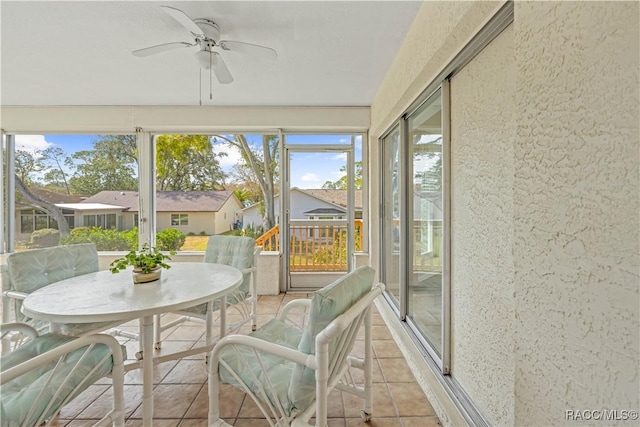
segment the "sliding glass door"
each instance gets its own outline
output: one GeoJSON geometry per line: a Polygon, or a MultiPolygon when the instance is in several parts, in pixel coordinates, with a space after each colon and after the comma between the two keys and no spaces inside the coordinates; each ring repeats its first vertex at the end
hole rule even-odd
{"type": "Polygon", "coordinates": [[[400,284],[401,280],[400,259],[400,214],[401,210],[400,199],[401,182],[400,161],[400,127],[396,126],[389,134],[382,139],[383,162],[381,172],[383,181],[382,198],[382,227],[381,258],[382,276],[389,296],[391,296],[398,308],[400,304],[400,284]]]}
{"type": "Polygon", "coordinates": [[[440,357],[442,352],[442,316],[443,264],[442,254],[443,238],[443,204],[444,200],[442,188],[443,145],[441,92],[437,91],[416,111],[408,118],[408,135],[409,165],[411,173],[411,187],[406,197],[411,208],[408,213],[408,257],[409,262],[407,315],[413,321],[435,351],[440,357]]]}
{"type": "Polygon", "coordinates": [[[410,112],[399,121],[381,140],[381,258],[382,278],[387,285],[387,296],[398,310],[399,317],[413,329],[425,348],[441,366],[445,373],[448,369],[448,291],[446,267],[448,261],[447,244],[447,167],[447,121],[444,116],[443,100],[447,95],[445,84],[427,96],[410,112]]]}

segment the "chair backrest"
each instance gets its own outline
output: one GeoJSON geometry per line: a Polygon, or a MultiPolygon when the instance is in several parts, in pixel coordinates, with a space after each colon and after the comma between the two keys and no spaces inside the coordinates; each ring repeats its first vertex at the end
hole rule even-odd
{"type": "Polygon", "coordinates": [[[13,253],[7,257],[8,275],[11,289],[22,292],[30,293],[42,287],[61,280],[99,270],[99,264],[96,246],[92,243],[64,246],[59,246],[13,253]]]}
{"type": "MultiPolygon", "coordinates": [[[[362,266],[335,281],[331,284],[313,293],[311,301],[309,320],[305,327],[298,347],[299,351],[309,354],[315,354],[317,336],[332,322],[347,311],[370,292],[372,288],[375,272],[371,267],[362,266]]],[[[352,348],[355,337],[363,318],[364,309],[354,321],[352,325],[344,330],[332,340],[329,346],[329,376],[333,375],[332,369],[342,365],[352,348]]],[[[289,395],[294,401],[304,406],[315,393],[315,371],[301,365],[296,365],[293,372],[289,388],[289,395]]]]}
{"type": "MultiPolygon", "coordinates": [[[[224,264],[243,270],[254,267],[255,239],[249,237],[237,236],[215,235],[209,238],[204,257],[204,262],[224,264]]],[[[242,292],[247,293],[250,287],[251,274],[245,274],[240,289],[242,292]]]]}

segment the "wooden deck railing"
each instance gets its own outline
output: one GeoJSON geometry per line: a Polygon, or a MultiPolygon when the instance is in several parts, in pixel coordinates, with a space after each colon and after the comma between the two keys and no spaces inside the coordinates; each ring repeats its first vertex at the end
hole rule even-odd
{"type": "MultiPolygon", "coordinates": [[[[290,271],[300,272],[305,271],[347,271],[347,221],[335,220],[318,220],[316,221],[292,221],[290,228],[290,271]]],[[[280,251],[279,230],[278,224],[261,236],[256,241],[256,246],[261,246],[263,251],[280,251]]],[[[355,237],[354,241],[355,251],[362,250],[362,220],[357,219],[355,223],[355,237]]]]}

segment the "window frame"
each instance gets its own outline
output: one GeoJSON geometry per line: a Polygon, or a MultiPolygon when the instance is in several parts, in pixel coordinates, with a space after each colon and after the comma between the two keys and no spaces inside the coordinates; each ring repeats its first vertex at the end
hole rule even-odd
{"type": "Polygon", "coordinates": [[[187,227],[189,224],[189,214],[187,213],[171,213],[170,216],[170,225],[173,227],[187,227]],[[174,216],[177,216],[177,224],[174,224],[174,216]],[[186,222],[182,223],[185,218],[186,222]]]}

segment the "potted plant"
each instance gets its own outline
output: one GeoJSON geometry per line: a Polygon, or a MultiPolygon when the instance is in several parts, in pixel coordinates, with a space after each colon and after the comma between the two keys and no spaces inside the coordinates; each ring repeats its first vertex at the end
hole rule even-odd
{"type": "MultiPolygon", "coordinates": [[[[145,243],[140,251],[133,250],[123,257],[115,260],[110,264],[110,271],[115,274],[129,266],[133,266],[133,283],[144,283],[160,279],[162,267],[168,269],[171,267],[164,261],[172,259],[169,256],[162,253],[156,248],[151,248],[145,243]]],[[[171,255],[176,254],[172,250],[171,255]]]]}

